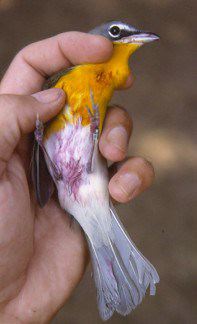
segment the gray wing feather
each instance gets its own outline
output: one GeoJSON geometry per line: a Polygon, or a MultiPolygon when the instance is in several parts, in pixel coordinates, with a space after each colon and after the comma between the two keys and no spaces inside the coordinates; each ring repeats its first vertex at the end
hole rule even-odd
{"type": "Polygon", "coordinates": [[[47,79],[45,83],[44,82],[43,90],[46,90],[55,86],[59,79],[63,76],[67,74],[71,71],[72,71],[74,67],[69,67],[71,68],[67,68],[60,71],[55,74],[47,79]]]}
{"type": "Polygon", "coordinates": [[[46,164],[44,154],[42,149],[39,144],[35,141],[33,149],[33,152],[31,164],[31,173],[34,190],[36,197],[36,199],[41,208],[44,207],[50,198],[54,190],[54,184],[51,176],[48,170],[48,168],[46,164]]]}

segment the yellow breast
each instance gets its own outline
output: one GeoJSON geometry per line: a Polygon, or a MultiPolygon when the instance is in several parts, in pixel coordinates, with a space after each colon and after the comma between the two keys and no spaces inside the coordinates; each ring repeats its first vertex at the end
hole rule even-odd
{"type": "Polygon", "coordinates": [[[92,111],[91,91],[93,95],[94,103],[98,105],[100,121],[100,131],[101,131],[106,112],[106,108],[112,96],[114,89],[124,84],[129,74],[128,60],[132,50],[133,52],[136,48],[124,44],[122,45],[116,45],[111,59],[107,63],[93,64],[88,64],[77,66],[72,69],[59,79],[55,87],[63,89],[67,96],[67,102],[65,107],[55,119],[50,123],[45,132],[45,138],[49,136],[52,133],[62,129],[66,123],[75,124],[80,119],[83,126],[90,124],[90,118],[88,110],[92,111]]]}
{"type": "Polygon", "coordinates": [[[53,132],[57,131],[65,126],[65,123],[69,123],[73,124],[77,123],[80,117],[82,125],[85,126],[90,123],[90,116],[88,110],[90,110],[93,114],[93,110],[91,98],[91,93],[92,91],[94,102],[97,106],[98,105],[100,121],[100,131],[102,128],[102,126],[105,115],[106,109],[108,103],[111,98],[113,91],[113,86],[112,73],[109,71],[104,71],[103,67],[98,65],[84,65],[76,67],[64,76],[60,78],[55,87],[60,88],[64,90],[67,96],[67,100],[65,108],[61,111],[59,115],[53,120],[47,128],[44,136],[48,137],[52,131],[53,132]]]}

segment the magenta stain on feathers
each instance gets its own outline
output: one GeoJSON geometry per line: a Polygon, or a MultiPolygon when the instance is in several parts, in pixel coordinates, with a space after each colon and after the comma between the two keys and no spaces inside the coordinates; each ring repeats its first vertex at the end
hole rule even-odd
{"type": "Polygon", "coordinates": [[[66,172],[63,173],[63,176],[66,182],[66,183],[69,193],[74,195],[75,199],[77,199],[77,194],[79,187],[81,184],[83,177],[82,177],[84,169],[83,165],[81,165],[79,159],[77,162],[72,156],[67,164],[66,162],[66,172]]]}
{"type": "Polygon", "coordinates": [[[73,195],[75,200],[77,200],[77,195],[80,185],[88,181],[87,173],[89,172],[92,157],[93,147],[93,141],[91,131],[89,126],[82,126],[80,121],[74,125],[66,125],[64,129],[59,132],[55,134],[55,141],[52,142],[56,145],[52,149],[53,154],[52,159],[61,171],[62,175],[62,180],[69,195],[73,195]]]}

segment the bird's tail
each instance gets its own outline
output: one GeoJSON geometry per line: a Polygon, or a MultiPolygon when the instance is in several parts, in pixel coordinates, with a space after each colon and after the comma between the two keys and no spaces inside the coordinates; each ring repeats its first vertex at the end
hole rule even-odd
{"type": "Polygon", "coordinates": [[[126,315],[132,311],[142,300],[149,285],[150,287],[150,295],[154,295],[156,290],[154,285],[159,282],[159,277],[156,270],[151,264],[138,250],[125,231],[112,205],[111,204],[112,230],[112,234],[109,238],[108,243],[98,247],[95,246],[92,240],[89,243],[92,261],[94,277],[97,290],[97,296],[100,315],[103,320],[109,319],[112,315],[115,310],[122,315],[126,315]]]}

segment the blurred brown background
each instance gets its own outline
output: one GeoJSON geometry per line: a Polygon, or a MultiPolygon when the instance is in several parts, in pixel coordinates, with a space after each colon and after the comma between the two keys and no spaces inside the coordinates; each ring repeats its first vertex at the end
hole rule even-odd
{"type": "MultiPolygon", "coordinates": [[[[134,132],[130,148],[130,153],[144,156],[154,164],[157,177],[153,187],[130,205],[119,207],[120,213],[135,242],[147,257],[151,260],[158,270],[161,280],[156,297],[146,297],[142,305],[129,316],[125,318],[116,315],[108,322],[114,324],[120,323],[147,324],[157,323],[162,324],[184,324],[197,323],[197,313],[195,307],[197,294],[196,275],[197,271],[196,238],[196,223],[197,206],[196,202],[197,186],[197,118],[195,73],[196,41],[196,13],[197,1],[165,0],[107,0],[103,1],[79,0],[52,0],[44,1],[0,0],[0,67],[2,75],[13,56],[20,48],[29,43],[67,30],[77,30],[86,31],[99,24],[108,20],[117,19],[125,20],[132,24],[157,33],[161,35],[161,42],[146,46],[134,55],[132,62],[133,73],[137,77],[133,88],[125,92],[117,93],[114,100],[127,108],[133,117],[134,123],[134,132]]],[[[98,316],[94,289],[89,270],[84,279],[64,308],[58,314],[51,324],[97,324],[102,323],[98,316]]]]}

